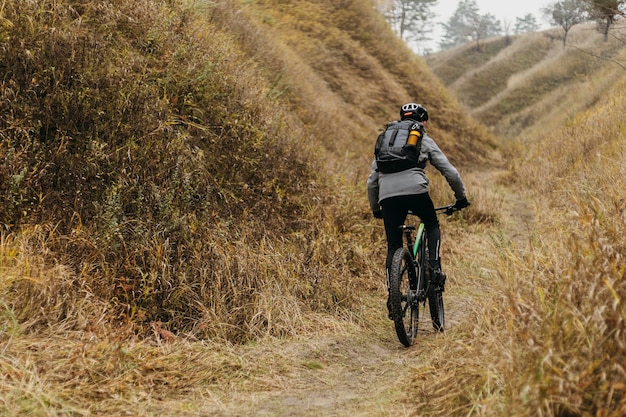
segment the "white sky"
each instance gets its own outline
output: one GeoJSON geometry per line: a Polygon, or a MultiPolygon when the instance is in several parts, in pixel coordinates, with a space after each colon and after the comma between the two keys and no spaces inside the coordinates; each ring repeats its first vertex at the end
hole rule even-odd
{"type": "MultiPolygon", "coordinates": [[[[522,17],[529,13],[533,14],[542,28],[547,28],[549,24],[544,20],[541,10],[555,1],[552,0],[477,0],[477,4],[479,9],[480,14],[492,13],[501,22],[508,20],[514,25],[516,17],[522,17]]],[[[430,36],[436,38],[431,42],[433,50],[438,50],[438,38],[441,34],[439,23],[447,22],[457,8],[460,0],[438,0],[438,5],[432,9],[435,15],[432,22],[434,31],[430,36]]]]}

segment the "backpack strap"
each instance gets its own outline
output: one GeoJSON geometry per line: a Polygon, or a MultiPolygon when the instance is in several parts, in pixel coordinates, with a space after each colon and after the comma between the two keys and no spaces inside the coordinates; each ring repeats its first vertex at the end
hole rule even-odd
{"type": "Polygon", "coordinates": [[[394,132],[393,132],[389,142],[389,147],[393,147],[394,144],[397,136],[400,129],[400,123],[399,123],[394,126],[394,132]]]}

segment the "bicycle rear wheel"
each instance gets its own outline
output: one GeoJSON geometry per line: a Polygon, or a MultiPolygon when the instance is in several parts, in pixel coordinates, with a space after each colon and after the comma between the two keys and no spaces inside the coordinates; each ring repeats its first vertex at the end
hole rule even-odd
{"type": "Polygon", "coordinates": [[[406,347],[411,346],[418,330],[419,309],[419,305],[416,294],[417,282],[417,278],[413,260],[411,256],[406,248],[398,248],[394,254],[391,267],[389,279],[390,288],[389,289],[390,311],[399,341],[406,347]]]}

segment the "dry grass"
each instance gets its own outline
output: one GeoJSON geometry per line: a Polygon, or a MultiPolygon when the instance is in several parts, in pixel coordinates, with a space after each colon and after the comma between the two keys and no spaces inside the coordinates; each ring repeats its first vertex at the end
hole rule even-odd
{"type": "Polygon", "coordinates": [[[454,160],[469,164],[488,157],[493,142],[485,130],[467,119],[454,102],[422,64],[387,30],[384,20],[364,1],[354,1],[351,7],[308,3],[295,9],[277,7],[271,2],[234,8],[226,2],[205,3],[147,1],[78,6],[63,1],[10,3],[3,8],[3,77],[0,91],[2,148],[0,217],[8,238],[27,242],[23,257],[35,256],[43,278],[19,280],[18,291],[32,295],[13,304],[19,318],[41,326],[63,324],[81,329],[87,320],[79,307],[96,299],[98,323],[118,322],[135,326],[143,334],[152,322],[160,322],[171,331],[192,331],[236,341],[293,333],[307,310],[333,312],[350,310],[354,302],[353,284],[336,283],[334,275],[363,280],[374,274],[375,266],[367,263],[372,251],[350,236],[372,235],[372,226],[354,226],[370,217],[360,191],[370,162],[372,137],[398,103],[420,96],[434,114],[433,129],[454,160]],[[387,40],[404,51],[400,58],[390,61],[387,45],[363,31],[356,21],[388,36],[387,40]],[[61,305],[68,285],[74,298],[61,305]],[[49,278],[62,271],[63,281],[49,278]]]}
{"type": "Polygon", "coordinates": [[[467,118],[426,68],[402,46],[366,1],[356,1],[349,7],[328,2],[286,12],[272,3],[234,6],[231,2],[118,1],[102,4],[65,1],[19,2],[2,3],[0,24],[0,185],[2,334],[3,414],[60,415],[118,414],[125,409],[146,411],[154,398],[185,394],[187,388],[213,379],[223,381],[233,354],[213,347],[212,343],[245,343],[269,337],[283,337],[322,328],[328,316],[339,322],[367,323],[360,297],[382,290],[379,259],[383,248],[381,226],[373,223],[362,192],[377,128],[394,116],[397,103],[421,97],[434,114],[438,111],[456,120],[432,126],[448,141],[466,131],[452,156],[469,163],[486,157],[494,140],[467,118]],[[390,60],[387,41],[401,48],[401,57],[390,60]],[[368,36],[363,24],[388,38],[368,36]]]}
{"type": "MultiPolygon", "coordinates": [[[[623,407],[623,199],[623,95],[545,139],[560,146],[547,147],[544,142],[514,144],[506,149],[512,173],[499,176],[473,170],[485,162],[502,170],[503,162],[492,155],[497,143],[484,127],[471,120],[430,71],[398,41],[368,1],[220,2],[141,1],[100,3],[17,0],[0,6],[0,372],[0,413],[9,416],[151,415],[205,413],[206,386],[220,386],[223,392],[288,389],[294,373],[323,368],[323,350],[307,358],[280,352],[281,338],[312,340],[327,331],[357,340],[350,376],[362,379],[363,331],[391,330],[381,314],[384,296],[382,226],[371,219],[364,194],[374,134],[404,100],[420,100],[433,114],[428,130],[466,177],[472,208],[444,221],[444,262],[450,274],[453,326],[446,336],[425,340],[433,350],[425,366],[415,365],[407,411],[418,406],[434,415],[618,415],[623,407]],[[549,195],[530,212],[528,202],[511,193],[512,182],[528,190],[527,200],[549,195]]],[[[368,356],[368,372],[395,380],[387,371],[396,361],[413,359],[411,350],[380,364],[375,351],[368,356]]],[[[433,199],[444,205],[452,199],[442,178],[433,172],[433,199]]],[[[591,105],[617,75],[608,69],[585,105],[591,105]]],[[[507,53],[494,43],[486,62],[508,62],[507,53]]],[[[335,366],[342,366],[347,354],[328,342],[335,366]]],[[[566,67],[579,69],[580,56],[562,55],[566,67]]],[[[369,400],[383,410],[393,399],[369,400]]],[[[536,80],[547,80],[547,69],[535,69],[536,80]]],[[[526,95],[554,91],[543,85],[526,95]]]]}
{"type": "Polygon", "coordinates": [[[42,337],[15,335],[10,339],[4,341],[0,364],[2,370],[0,412],[6,416],[34,415],[51,416],[129,415],[154,415],[155,411],[163,408],[166,401],[178,398],[198,386],[214,384],[217,380],[223,384],[248,377],[257,372],[263,372],[263,367],[241,359],[227,346],[206,341],[202,343],[180,340],[173,344],[164,344],[156,340],[137,340],[125,333],[114,336],[89,333],[71,334],[58,329],[52,329],[57,331],[42,337]]]}
{"type": "Polygon", "coordinates": [[[576,415],[622,415],[626,409],[624,381],[624,316],[622,301],[625,295],[623,260],[626,248],[623,239],[625,219],[623,194],[625,173],[624,144],[626,139],[623,118],[626,107],[625,85],[622,81],[609,99],[593,110],[580,115],[567,127],[545,138],[558,152],[547,152],[543,141],[530,145],[529,156],[535,155],[533,163],[515,168],[522,185],[532,184],[533,196],[551,189],[555,198],[538,200],[539,230],[533,250],[526,258],[510,257],[503,259],[504,266],[510,271],[512,263],[527,265],[528,272],[515,280],[508,273],[503,277],[512,283],[508,303],[520,343],[525,339],[530,348],[519,357],[531,365],[516,387],[528,393],[528,403],[544,414],[562,415],[568,410],[576,415]],[[531,285],[518,286],[515,281],[531,285]],[[529,170],[530,165],[542,168],[529,170]]]}
{"type": "Polygon", "coordinates": [[[626,411],[624,314],[623,301],[626,296],[624,226],[626,222],[623,200],[626,132],[623,117],[626,106],[626,85],[622,81],[607,100],[545,137],[523,143],[524,153],[514,157],[512,174],[505,178],[520,190],[520,197],[509,196],[510,188],[477,177],[490,191],[482,203],[496,204],[499,189],[504,191],[498,225],[486,235],[473,236],[470,241],[459,232],[467,248],[455,254],[454,274],[462,278],[458,283],[467,294],[466,321],[450,332],[444,346],[433,345],[435,361],[431,367],[420,368],[412,380],[415,387],[412,397],[418,399],[416,408],[431,415],[538,416],[621,416],[626,411]],[[457,265],[467,251],[472,253],[471,262],[457,265]]]}
{"type": "Polygon", "coordinates": [[[486,64],[492,59],[500,54],[507,46],[503,39],[497,38],[486,40],[481,50],[477,51],[474,44],[468,44],[425,57],[425,62],[432,68],[434,73],[447,85],[451,85],[461,79],[473,70],[486,64]],[[454,61],[454,65],[449,64],[454,61]]]}
{"type": "Polygon", "coordinates": [[[461,98],[464,105],[470,109],[478,108],[495,96],[511,87],[511,80],[516,76],[541,62],[553,47],[553,43],[546,37],[541,34],[537,33],[515,38],[510,45],[502,49],[487,62],[479,66],[472,66],[449,87],[461,98]]]}
{"type": "MultiPolygon", "coordinates": [[[[485,53],[483,61],[462,65],[464,77],[458,76],[446,83],[473,116],[491,128],[493,132],[503,137],[512,138],[521,134],[541,134],[545,131],[556,128],[570,117],[596,103],[599,98],[603,97],[623,72],[623,41],[616,36],[605,43],[592,26],[581,25],[574,28],[568,37],[568,46],[564,49],[555,29],[536,34],[528,34],[515,39],[510,46],[500,49],[497,55],[485,53]]],[[[451,67],[458,71],[460,49],[429,58],[435,72],[445,74],[446,68],[451,67]]],[[[623,31],[623,27],[617,26],[614,31],[623,31]]]]}

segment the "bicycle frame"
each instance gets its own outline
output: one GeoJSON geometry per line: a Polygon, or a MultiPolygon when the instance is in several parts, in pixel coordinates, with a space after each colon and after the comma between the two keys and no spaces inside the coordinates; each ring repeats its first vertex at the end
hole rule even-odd
{"type": "MultiPolygon", "coordinates": [[[[387,278],[388,282],[389,296],[388,300],[389,318],[393,320],[397,335],[401,343],[407,347],[412,344],[418,330],[420,303],[425,306],[428,299],[431,317],[435,331],[442,331],[444,327],[444,309],[442,292],[430,287],[428,267],[428,246],[425,226],[421,221],[418,226],[408,225],[404,223],[400,228],[404,236],[403,246],[395,250],[387,278]],[[415,230],[415,240],[412,234],[415,230]]],[[[438,211],[444,211],[448,216],[458,210],[452,205],[434,209],[438,211]]],[[[412,216],[416,213],[409,212],[412,216]]]]}
{"type": "MultiPolygon", "coordinates": [[[[409,297],[415,297],[418,302],[422,302],[425,304],[427,297],[429,283],[425,283],[426,274],[424,269],[425,265],[419,262],[427,262],[427,259],[419,259],[420,244],[426,241],[422,238],[425,231],[425,226],[421,221],[417,227],[405,225],[401,226],[404,232],[407,248],[412,256],[413,260],[413,265],[416,269],[417,285],[418,288],[414,289],[415,294],[409,294],[409,297]],[[412,231],[416,230],[415,240],[413,240],[412,231]]],[[[442,211],[449,216],[458,210],[453,204],[435,208],[436,213],[442,211]]],[[[410,210],[408,214],[418,216],[412,212],[410,210]]],[[[425,251],[423,255],[427,255],[425,251]]]]}
{"type": "Polygon", "coordinates": [[[425,302],[426,298],[426,289],[424,285],[425,274],[424,273],[423,266],[419,263],[426,261],[419,258],[420,245],[423,241],[422,237],[425,232],[425,227],[423,223],[420,223],[418,227],[405,225],[402,226],[406,242],[406,246],[411,255],[416,274],[417,282],[415,282],[415,287],[410,290],[408,296],[411,300],[415,299],[419,302],[425,302]],[[412,231],[417,230],[414,241],[413,239],[412,231]]]}
{"type": "Polygon", "coordinates": [[[424,234],[424,229],[425,227],[423,223],[420,223],[417,230],[416,237],[414,244],[408,246],[413,246],[413,254],[414,258],[417,258],[418,251],[419,249],[419,245],[421,241],[421,236],[423,232],[424,234]]]}
{"type": "MultiPolygon", "coordinates": [[[[410,232],[416,227],[403,225],[402,227],[405,233],[405,236],[407,240],[407,247],[416,260],[422,235],[425,231],[425,226],[421,221],[417,229],[415,242],[412,241],[412,237],[410,232]]],[[[454,207],[454,205],[448,205],[444,206],[435,208],[436,212],[440,211],[444,211],[446,215],[450,216],[455,212],[459,210],[454,207]]],[[[416,216],[418,216],[414,213],[410,211],[407,213],[416,216]]]]}

